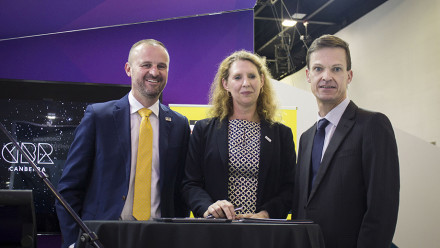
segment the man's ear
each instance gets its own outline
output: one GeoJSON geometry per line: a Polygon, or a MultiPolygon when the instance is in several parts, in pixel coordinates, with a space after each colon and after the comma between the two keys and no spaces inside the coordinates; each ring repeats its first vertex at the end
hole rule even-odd
{"type": "Polygon", "coordinates": [[[310,72],[308,68],[306,68],[305,72],[306,70],[306,74],[307,82],[310,83],[310,75],[309,74],[310,72]]]}
{"type": "Polygon", "coordinates": [[[124,67],[125,73],[126,71],[127,76],[131,77],[131,67],[129,63],[127,61],[124,67]]]}
{"type": "Polygon", "coordinates": [[[353,76],[353,71],[351,70],[346,73],[348,73],[348,77],[347,84],[350,84],[352,80],[353,76]]]}

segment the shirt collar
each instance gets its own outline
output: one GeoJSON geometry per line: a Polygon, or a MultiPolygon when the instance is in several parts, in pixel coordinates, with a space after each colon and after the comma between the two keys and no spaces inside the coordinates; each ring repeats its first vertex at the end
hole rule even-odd
{"type": "Polygon", "coordinates": [[[347,97],[343,101],[334,108],[324,117],[320,117],[318,113],[317,121],[321,120],[322,118],[326,118],[332,125],[337,126],[342,116],[350,101],[347,97]]]}
{"type": "MultiPolygon", "coordinates": [[[[143,108],[146,108],[138,101],[137,101],[133,95],[132,91],[130,91],[128,98],[130,106],[130,114],[134,114],[135,113],[139,110],[143,108]]],[[[159,115],[159,100],[157,100],[152,106],[148,107],[158,118],[159,115]]]]}

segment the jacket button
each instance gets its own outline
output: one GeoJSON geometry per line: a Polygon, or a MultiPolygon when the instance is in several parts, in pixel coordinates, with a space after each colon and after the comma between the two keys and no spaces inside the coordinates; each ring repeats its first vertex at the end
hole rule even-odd
{"type": "Polygon", "coordinates": [[[126,196],[124,194],[122,197],[123,202],[124,201],[126,200],[126,196]]]}

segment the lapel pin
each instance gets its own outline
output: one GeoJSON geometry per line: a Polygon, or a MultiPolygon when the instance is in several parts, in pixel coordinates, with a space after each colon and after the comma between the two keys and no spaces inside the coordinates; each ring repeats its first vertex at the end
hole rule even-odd
{"type": "Polygon", "coordinates": [[[171,117],[165,117],[165,120],[169,122],[173,121],[172,120],[171,117]]]}
{"type": "Polygon", "coordinates": [[[265,139],[269,141],[270,143],[271,141],[271,139],[269,137],[265,136],[265,139]]]}

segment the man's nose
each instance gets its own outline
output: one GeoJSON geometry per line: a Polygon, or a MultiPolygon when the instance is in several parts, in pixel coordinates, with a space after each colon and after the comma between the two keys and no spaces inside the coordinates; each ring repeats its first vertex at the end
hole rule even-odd
{"type": "Polygon", "coordinates": [[[332,74],[330,70],[324,70],[323,75],[322,73],[322,78],[324,81],[328,81],[332,79],[332,74]]]}
{"type": "Polygon", "coordinates": [[[157,66],[152,66],[149,71],[150,75],[154,76],[154,77],[159,75],[159,72],[157,66]]]}

